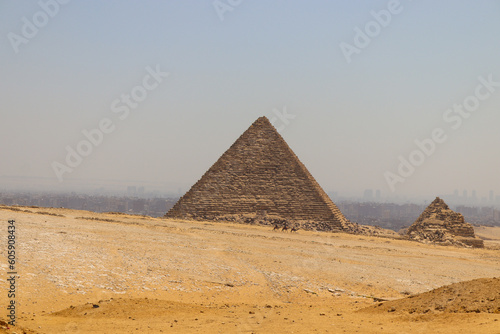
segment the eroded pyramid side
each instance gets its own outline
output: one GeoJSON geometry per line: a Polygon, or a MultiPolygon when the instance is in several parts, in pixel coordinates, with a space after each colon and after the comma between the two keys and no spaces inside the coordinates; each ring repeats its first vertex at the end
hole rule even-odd
{"type": "Polygon", "coordinates": [[[419,217],[408,229],[407,234],[409,238],[417,241],[439,243],[481,248],[485,245],[482,240],[475,236],[474,229],[472,225],[466,222],[462,214],[453,211],[448,206],[441,198],[437,197],[422,213],[419,217]]]}
{"type": "Polygon", "coordinates": [[[217,161],[169,211],[165,217],[215,220],[226,215],[251,214],[261,213],[293,220],[311,220],[322,223],[324,230],[346,230],[350,223],[323,190],[266,117],[261,117],[254,122],[217,161]]]}

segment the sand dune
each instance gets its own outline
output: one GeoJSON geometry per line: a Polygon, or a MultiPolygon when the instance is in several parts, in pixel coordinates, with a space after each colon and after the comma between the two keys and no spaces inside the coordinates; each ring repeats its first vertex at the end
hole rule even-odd
{"type": "Polygon", "coordinates": [[[434,290],[405,298],[378,304],[374,306],[367,308],[366,311],[384,312],[394,312],[419,313],[423,314],[431,312],[468,313],[480,313],[482,312],[500,314],[500,278],[482,278],[448,285],[434,290]]]}

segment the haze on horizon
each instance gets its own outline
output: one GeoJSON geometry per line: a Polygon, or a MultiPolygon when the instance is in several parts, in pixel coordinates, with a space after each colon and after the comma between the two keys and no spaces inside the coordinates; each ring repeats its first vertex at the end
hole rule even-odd
{"type": "Polygon", "coordinates": [[[280,2],[256,1],[144,1],[70,2],[43,0],[36,2],[1,2],[0,9],[0,100],[2,120],[0,124],[0,188],[57,190],[141,184],[169,192],[187,191],[220,156],[259,116],[267,116],[325,191],[361,195],[365,189],[380,189],[384,196],[434,197],[440,194],[475,190],[479,197],[487,197],[490,191],[500,196],[500,156],[497,151],[500,141],[500,46],[498,42],[500,1],[394,1],[348,2],[294,1],[280,2]],[[86,154],[67,163],[68,149],[86,154]],[[414,167],[400,167],[402,158],[414,167]]]}

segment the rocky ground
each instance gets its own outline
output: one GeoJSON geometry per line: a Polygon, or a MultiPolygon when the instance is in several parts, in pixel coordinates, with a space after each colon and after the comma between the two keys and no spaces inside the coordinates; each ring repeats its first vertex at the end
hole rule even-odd
{"type": "Polygon", "coordinates": [[[474,280],[451,284],[426,292],[414,295],[407,298],[381,303],[363,310],[368,312],[372,311],[381,313],[386,312],[399,312],[411,314],[416,313],[420,314],[449,312],[447,313],[491,313],[500,314],[500,278],[482,278],[474,280]]]}
{"type": "MultiPolygon", "coordinates": [[[[500,314],[494,312],[464,313],[440,312],[419,312],[358,311],[378,304],[433,290],[442,286],[474,279],[500,277],[500,233],[494,228],[482,229],[477,235],[485,239],[485,249],[470,249],[422,244],[411,241],[337,233],[301,231],[294,234],[274,231],[269,227],[225,223],[187,222],[118,214],[100,214],[76,210],[21,207],[0,207],[0,222],[15,218],[18,252],[18,293],[16,297],[18,326],[8,329],[0,323],[0,333],[106,333],[269,333],[315,332],[406,333],[424,332],[445,333],[499,333],[500,314]]],[[[0,305],[7,305],[7,283],[0,292],[0,305]]],[[[6,258],[4,254],[1,281],[6,282],[6,258]]],[[[7,229],[3,227],[1,240],[7,240],[7,229]]],[[[474,294],[481,294],[480,290],[464,287],[474,294]]],[[[477,295],[477,299],[493,297],[477,295]]],[[[5,312],[0,319],[6,320],[5,312]]]]}

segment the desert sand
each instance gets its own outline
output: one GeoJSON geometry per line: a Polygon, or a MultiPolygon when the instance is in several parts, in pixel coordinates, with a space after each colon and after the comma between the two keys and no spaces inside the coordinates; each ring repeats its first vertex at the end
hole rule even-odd
{"type": "MultiPolygon", "coordinates": [[[[101,214],[85,211],[28,207],[0,207],[0,219],[5,227],[9,219],[16,220],[18,282],[16,298],[17,327],[1,325],[0,333],[294,333],[500,333],[500,295],[480,292],[495,289],[497,280],[482,280],[465,283],[443,290],[422,294],[447,285],[482,278],[500,277],[500,227],[477,228],[476,234],[485,240],[486,249],[474,249],[418,243],[411,241],[337,233],[302,231],[294,234],[274,231],[270,227],[209,222],[184,221],[117,214],[101,214]],[[472,301],[489,303],[487,308],[463,309],[472,301]],[[411,303],[397,300],[413,296],[411,303]],[[455,304],[447,309],[448,298],[455,304]]],[[[6,280],[7,264],[5,250],[2,261],[1,320],[6,321],[8,297],[6,280]]],[[[7,228],[2,229],[3,250],[6,246],[7,228]]]]}

